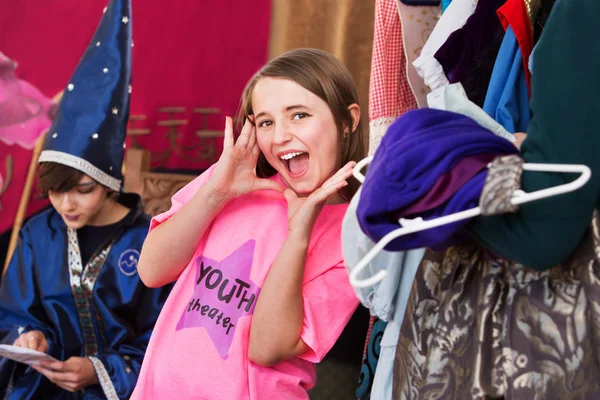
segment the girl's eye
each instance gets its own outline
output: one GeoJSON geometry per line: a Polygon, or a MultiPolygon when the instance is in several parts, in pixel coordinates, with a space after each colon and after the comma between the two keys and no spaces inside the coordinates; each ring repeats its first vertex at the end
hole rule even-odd
{"type": "Polygon", "coordinates": [[[258,126],[261,127],[267,127],[272,125],[273,124],[272,121],[266,120],[264,121],[262,121],[258,123],[258,126]]]}
{"type": "Polygon", "coordinates": [[[93,192],[95,188],[95,186],[94,186],[90,188],[82,189],[81,189],[77,191],[81,194],[88,194],[93,192]]]}
{"type": "Polygon", "coordinates": [[[299,112],[294,114],[293,117],[294,120],[298,120],[303,119],[309,116],[309,114],[303,112],[299,112]]]}

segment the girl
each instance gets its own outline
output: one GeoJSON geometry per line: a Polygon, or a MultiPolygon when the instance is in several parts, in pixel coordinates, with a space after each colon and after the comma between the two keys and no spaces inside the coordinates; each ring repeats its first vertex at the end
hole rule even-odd
{"type": "Polygon", "coordinates": [[[299,49],[287,53],[269,62],[248,83],[243,93],[241,114],[245,120],[240,137],[234,142],[232,121],[227,117],[223,153],[216,164],[174,196],[172,209],[154,219],[140,258],[139,270],[142,280],[153,288],[178,280],[157,323],[133,398],[140,399],[164,398],[235,399],[308,399],[307,390],[315,385],[315,366],[333,345],[358,304],[343,264],[340,241],[341,222],[354,188],[347,181],[357,160],[364,156],[365,150],[356,90],[348,70],[331,55],[315,49],[299,49]]]}
{"type": "Polygon", "coordinates": [[[153,325],[168,294],[168,289],[147,289],[136,274],[135,264],[149,225],[149,217],[142,213],[141,199],[135,194],[116,193],[77,169],[55,162],[43,162],[39,171],[39,182],[42,192],[49,197],[52,208],[31,219],[21,231],[17,250],[11,260],[0,291],[0,328],[6,335],[4,342],[47,353],[61,361],[46,363],[28,370],[26,365],[3,360],[0,366],[0,393],[11,399],[72,398],[71,392],[82,391],[83,398],[127,398],[133,390],[153,325]],[[76,269],[85,266],[85,279],[76,269]]]}

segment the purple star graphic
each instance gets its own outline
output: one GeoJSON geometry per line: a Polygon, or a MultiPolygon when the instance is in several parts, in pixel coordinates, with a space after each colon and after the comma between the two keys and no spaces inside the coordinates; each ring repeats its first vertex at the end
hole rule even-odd
{"type": "Polygon", "coordinates": [[[197,327],[204,327],[209,335],[222,358],[226,360],[234,336],[237,323],[240,317],[252,314],[260,291],[259,287],[249,279],[255,245],[255,241],[251,239],[221,261],[217,261],[201,256],[196,258],[197,271],[194,292],[179,321],[176,328],[178,330],[197,327]]]}

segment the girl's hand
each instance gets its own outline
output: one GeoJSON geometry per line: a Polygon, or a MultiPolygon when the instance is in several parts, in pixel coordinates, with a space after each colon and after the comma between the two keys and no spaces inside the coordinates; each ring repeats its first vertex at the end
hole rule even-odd
{"type": "Polygon", "coordinates": [[[516,139],[516,143],[515,141],[514,144],[518,149],[521,149],[521,146],[524,141],[527,137],[527,134],[522,132],[518,132],[513,135],[516,139]]]}
{"type": "Polygon", "coordinates": [[[224,144],[223,151],[207,184],[218,198],[225,202],[247,193],[259,190],[274,190],[282,193],[283,187],[278,183],[271,180],[258,178],[255,170],[260,151],[256,138],[256,129],[253,123],[247,120],[237,141],[234,143],[233,125],[231,117],[226,117],[226,125],[224,135],[224,144]]]}
{"type": "Polygon", "coordinates": [[[38,365],[33,365],[32,368],[47,377],[51,382],[64,389],[71,392],[76,392],[90,386],[98,383],[98,379],[92,363],[89,359],[80,357],[72,357],[63,362],[59,361],[43,361],[38,365]]]}
{"type": "Polygon", "coordinates": [[[298,234],[302,237],[309,238],[318,216],[328,198],[335,194],[344,187],[348,185],[347,180],[352,174],[352,170],[356,164],[354,161],[350,161],[320,187],[306,198],[299,198],[293,190],[289,189],[285,189],[284,194],[288,204],[288,227],[290,233],[298,234]]]}
{"type": "Polygon", "coordinates": [[[14,346],[26,348],[44,353],[46,353],[48,349],[48,344],[47,340],[42,332],[35,330],[37,331],[32,331],[21,334],[13,344],[14,346]]]}

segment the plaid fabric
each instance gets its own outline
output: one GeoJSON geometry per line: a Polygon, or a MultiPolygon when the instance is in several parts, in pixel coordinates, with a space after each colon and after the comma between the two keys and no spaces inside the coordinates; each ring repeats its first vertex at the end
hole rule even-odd
{"type": "Polygon", "coordinates": [[[395,0],[376,0],[374,39],[371,68],[369,100],[370,136],[369,155],[374,154],[387,128],[395,119],[409,110],[418,108],[406,74],[406,57],[404,51],[401,22],[395,0]]]}

